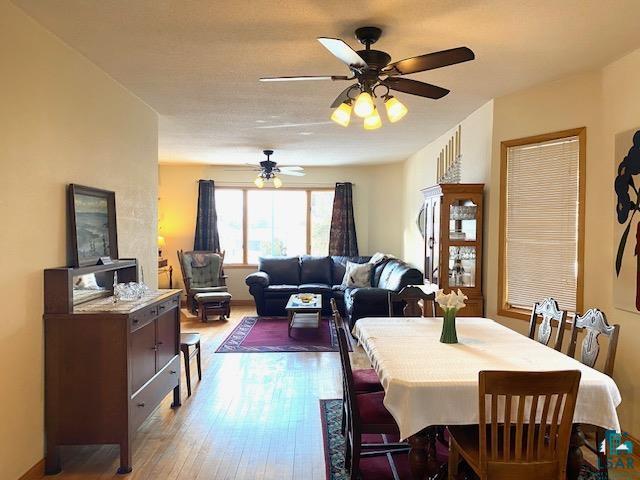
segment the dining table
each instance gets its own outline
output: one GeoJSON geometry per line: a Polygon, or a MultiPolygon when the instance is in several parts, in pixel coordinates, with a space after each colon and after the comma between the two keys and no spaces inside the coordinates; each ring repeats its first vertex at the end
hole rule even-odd
{"type": "Polygon", "coordinates": [[[581,447],[584,443],[579,424],[587,424],[620,432],[620,426],[616,410],[621,401],[619,389],[612,378],[560,352],[548,347],[488,318],[458,317],[456,321],[458,343],[448,344],[439,342],[443,323],[441,317],[422,318],[404,317],[359,318],[351,332],[363,349],[379,377],[385,392],[384,404],[398,424],[401,438],[407,440],[410,445],[409,460],[412,478],[416,480],[438,478],[440,467],[435,460],[436,432],[439,427],[450,425],[473,425],[479,422],[478,404],[479,372],[489,370],[536,371],[580,370],[581,377],[573,424],[567,468],[567,479],[577,479],[583,462],[581,447]]]}

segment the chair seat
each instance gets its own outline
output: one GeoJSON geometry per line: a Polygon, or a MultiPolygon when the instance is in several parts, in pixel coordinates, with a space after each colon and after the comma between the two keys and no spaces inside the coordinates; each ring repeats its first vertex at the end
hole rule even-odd
{"type": "Polygon", "coordinates": [[[383,404],[384,396],[384,392],[371,392],[373,393],[368,393],[356,395],[357,402],[360,415],[360,421],[364,431],[368,425],[373,425],[395,427],[397,430],[397,425],[393,417],[383,404]]]}
{"type": "Polygon", "coordinates": [[[181,345],[189,345],[189,346],[197,344],[200,340],[200,334],[198,333],[181,333],[180,336],[180,341],[181,345]]]}
{"type": "Polygon", "coordinates": [[[228,287],[224,286],[215,286],[210,287],[192,287],[189,289],[192,294],[210,293],[221,292],[226,292],[228,291],[228,287]]]}
{"type": "Polygon", "coordinates": [[[359,370],[354,370],[353,373],[354,384],[356,393],[366,393],[383,391],[383,387],[379,380],[378,376],[374,369],[361,369],[359,370]]]}

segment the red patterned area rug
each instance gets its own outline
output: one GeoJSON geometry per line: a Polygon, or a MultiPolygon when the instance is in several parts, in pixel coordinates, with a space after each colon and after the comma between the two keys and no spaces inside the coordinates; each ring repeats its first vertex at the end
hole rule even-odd
{"type": "Polygon", "coordinates": [[[320,328],[293,328],[289,338],[286,317],[244,317],[239,324],[228,336],[217,349],[215,353],[253,353],[276,352],[338,352],[337,338],[334,324],[326,318],[321,319],[320,328]]]}
{"type": "MultiPolygon", "coordinates": [[[[323,434],[326,471],[326,480],[348,480],[349,476],[344,467],[344,453],[345,445],[344,438],[341,432],[341,419],[342,399],[330,399],[328,400],[320,400],[320,410],[323,434]]],[[[391,455],[361,459],[360,464],[361,480],[410,480],[411,476],[409,467],[408,454],[404,452],[391,455]]],[[[385,443],[398,442],[397,438],[385,435],[364,435],[364,442],[369,443],[385,443]]],[[[581,472],[579,480],[596,480],[600,478],[594,468],[585,463],[581,472]]],[[[448,461],[448,448],[438,441],[437,446],[437,461],[442,464],[448,461]]]]}

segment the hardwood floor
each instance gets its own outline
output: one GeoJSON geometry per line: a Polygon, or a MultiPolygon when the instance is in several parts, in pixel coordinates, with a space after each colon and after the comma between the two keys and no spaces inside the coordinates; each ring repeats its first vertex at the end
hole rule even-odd
{"type": "MultiPolygon", "coordinates": [[[[287,480],[326,480],[318,399],[341,397],[339,357],[337,353],[286,353],[214,354],[217,347],[242,317],[256,314],[251,307],[235,306],[229,321],[201,324],[197,318],[182,313],[182,332],[199,332],[202,336],[203,380],[198,382],[194,359],[192,365],[192,396],[187,399],[184,371],[182,381],[182,408],[171,410],[171,394],[140,428],[135,438],[132,473],[124,477],[115,474],[118,464],[118,447],[112,446],[62,447],[63,472],[55,477],[45,477],[35,474],[24,479],[99,480],[109,479],[180,480],[198,479],[207,480],[287,480]]],[[[357,368],[368,367],[367,357],[361,349],[356,349],[351,360],[357,368]]],[[[610,479],[638,478],[635,469],[631,472],[621,470],[610,472],[610,479]]],[[[593,456],[585,450],[585,456],[594,461],[593,456]]],[[[640,465],[640,459],[636,458],[636,468],[640,465]]]]}
{"type": "MultiPolygon", "coordinates": [[[[184,369],[182,383],[183,406],[175,410],[170,409],[171,396],[167,397],[161,405],[139,429],[135,439],[133,459],[134,471],[125,478],[162,480],[177,479],[285,479],[326,480],[318,399],[341,397],[339,361],[338,353],[287,353],[213,354],[219,344],[243,316],[256,314],[250,307],[235,307],[230,321],[201,324],[196,317],[188,318],[183,314],[182,332],[200,332],[202,336],[203,379],[198,383],[194,358],[192,372],[192,396],[187,399],[184,369]]],[[[91,480],[123,477],[115,474],[118,464],[118,450],[116,446],[62,447],[63,474],[50,478],[91,480]]]]}

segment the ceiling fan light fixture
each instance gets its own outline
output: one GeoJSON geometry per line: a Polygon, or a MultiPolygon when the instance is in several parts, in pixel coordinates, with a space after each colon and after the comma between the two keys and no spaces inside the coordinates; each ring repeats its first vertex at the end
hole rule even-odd
{"type": "Polygon", "coordinates": [[[281,187],[282,187],[283,183],[279,177],[274,177],[273,180],[274,187],[277,189],[281,187]]]}
{"type": "Polygon", "coordinates": [[[355,104],[353,110],[356,115],[362,118],[366,118],[373,114],[375,107],[372,96],[368,92],[364,91],[365,92],[360,93],[356,99],[355,104]]]}
{"type": "Polygon", "coordinates": [[[350,100],[349,102],[344,102],[337,107],[334,111],[331,116],[331,120],[340,125],[347,128],[350,122],[352,108],[350,100]]]}
{"type": "Polygon", "coordinates": [[[392,96],[386,98],[384,103],[389,121],[393,124],[403,118],[408,112],[408,110],[406,106],[396,98],[392,96]]]}
{"type": "Polygon", "coordinates": [[[364,119],[364,130],[374,130],[380,128],[382,125],[381,118],[375,106],[372,113],[364,119]]]}
{"type": "Polygon", "coordinates": [[[260,188],[260,189],[264,187],[264,179],[260,176],[259,176],[254,180],[254,185],[255,183],[256,187],[260,188]]]}

